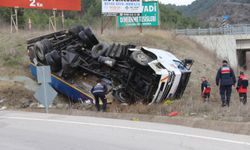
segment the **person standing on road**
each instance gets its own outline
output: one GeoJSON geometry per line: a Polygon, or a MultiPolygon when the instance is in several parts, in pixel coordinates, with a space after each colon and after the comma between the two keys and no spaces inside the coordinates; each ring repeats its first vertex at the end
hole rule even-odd
{"type": "Polygon", "coordinates": [[[244,71],[243,73],[241,70],[240,75],[238,79],[237,88],[236,86],[237,91],[239,94],[240,102],[241,102],[245,105],[247,102],[247,94],[248,80],[246,76],[244,75],[244,71]]]}
{"type": "Polygon", "coordinates": [[[100,78],[97,82],[97,84],[91,89],[91,93],[94,95],[95,99],[95,104],[97,111],[100,111],[99,101],[99,97],[100,98],[103,104],[102,107],[101,111],[105,112],[106,111],[107,101],[106,97],[107,87],[104,83],[103,84],[101,79],[100,78]]]}
{"type": "Polygon", "coordinates": [[[230,101],[232,90],[232,85],[233,87],[236,83],[236,78],[233,69],[230,67],[229,66],[227,61],[225,60],[223,60],[222,63],[223,63],[222,67],[219,68],[217,73],[216,80],[216,85],[219,86],[220,86],[220,94],[222,103],[222,107],[226,106],[226,104],[229,108],[230,102],[230,101]]]}

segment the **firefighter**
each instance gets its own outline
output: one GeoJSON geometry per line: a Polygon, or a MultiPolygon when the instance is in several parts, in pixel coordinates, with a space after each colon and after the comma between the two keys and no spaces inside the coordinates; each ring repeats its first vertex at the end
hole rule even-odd
{"type": "Polygon", "coordinates": [[[206,78],[207,77],[202,77],[201,80],[201,95],[204,100],[204,102],[209,102],[210,95],[211,89],[211,87],[209,83],[206,78]]]}
{"type": "Polygon", "coordinates": [[[248,80],[246,76],[244,75],[244,71],[243,73],[241,70],[240,75],[238,79],[237,88],[236,86],[237,91],[239,94],[240,102],[241,102],[245,105],[247,102],[247,94],[248,80]]]}
{"type": "Polygon", "coordinates": [[[232,85],[233,87],[236,83],[236,78],[233,69],[230,67],[229,66],[227,61],[225,60],[223,60],[222,63],[223,65],[218,70],[216,78],[216,85],[219,86],[220,86],[220,92],[222,104],[222,107],[227,106],[229,107],[230,103],[230,101],[232,90],[232,85]]]}
{"type": "Polygon", "coordinates": [[[100,98],[103,104],[102,107],[101,111],[104,112],[106,111],[107,102],[106,95],[107,91],[107,87],[105,83],[103,83],[101,79],[98,79],[97,82],[98,83],[94,86],[93,87],[91,90],[91,92],[94,96],[95,100],[95,104],[97,111],[100,111],[99,101],[99,97],[100,98]]]}

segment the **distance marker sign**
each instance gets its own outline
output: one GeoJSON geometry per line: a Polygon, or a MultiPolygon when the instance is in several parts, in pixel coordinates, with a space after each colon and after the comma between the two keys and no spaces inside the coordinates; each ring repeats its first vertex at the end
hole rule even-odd
{"type": "Polygon", "coordinates": [[[118,27],[131,27],[140,26],[140,23],[143,26],[159,26],[159,11],[158,2],[154,1],[150,1],[152,2],[144,2],[142,3],[143,9],[142,15],[140,16],[134,16],[126,15],[126,13],[123,17],[122,15],[118,16],[118,27]]]}
{"type": "Polygon", "coordinates": [[[54,10],[65,10],[80,11],[81,9],[81,1],[79,0],[0,0],[0,7],[8,7],[25,8],[43,9],[54,10]]]}

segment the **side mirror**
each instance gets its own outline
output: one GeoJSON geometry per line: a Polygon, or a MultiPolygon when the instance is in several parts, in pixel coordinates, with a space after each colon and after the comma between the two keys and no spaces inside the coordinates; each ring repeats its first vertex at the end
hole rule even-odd
{"type": "Polygon", "coordinates": [[[194,62],[194,60],[192,59],[186,59],[182,60],[182,61],[185,67],[189,70],[190,70],[194,62]]]}

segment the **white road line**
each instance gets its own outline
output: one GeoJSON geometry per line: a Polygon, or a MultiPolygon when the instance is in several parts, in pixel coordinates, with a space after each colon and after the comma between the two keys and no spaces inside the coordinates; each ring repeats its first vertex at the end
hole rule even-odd
{"type": "Polygon", "coordinates": [[[50,122],[56,123],[73,124],[90,126],[103,127],[112,128],[123,129],[132,130],[149,132],[156,133],[167,134],[172,135],[189,137],[193,138],[209,140],[223,142],[235,144],[238,144],[250,146],[250,143],[248,142],[237,141],[233,140],[220,138],[205,136],[196,135],[183,133],[173,132],[169,131],[165,131],[153,129],[147,129],[132,127],[122,126],[103,124],[93,123],[89,123],[73,121],[56,120],[50,119],[43,119],[35,118],[17,117],[7,117],[1,116],[0,119],[7,119],[22,120],[33,121],[50,122]]]}

